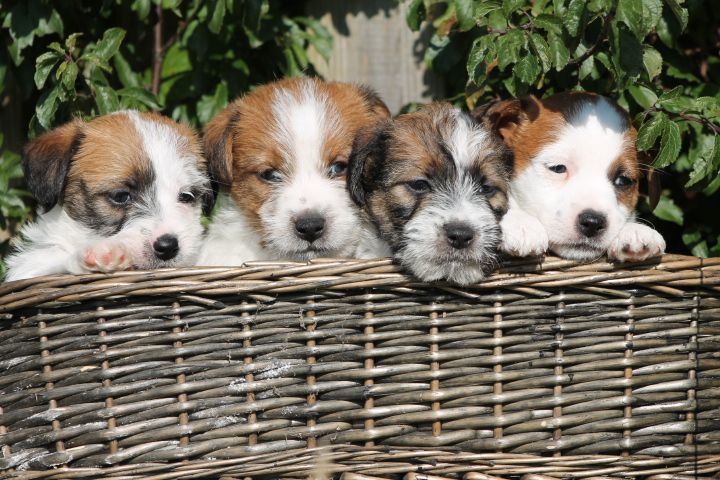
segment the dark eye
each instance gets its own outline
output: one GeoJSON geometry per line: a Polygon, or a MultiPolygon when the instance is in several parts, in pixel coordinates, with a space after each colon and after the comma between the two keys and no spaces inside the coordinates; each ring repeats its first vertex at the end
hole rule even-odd
{"type": "Polygon", "coordinates": [[[124,206],[128,205],[131,201],[131,196],[129,191],[125,190],[115,190],[108,193],[108,197],[111,202],[115,204],[120,206],[124,206]]]}
{"type": "Polygon", "coordinates": [[[330,165],[329,170],[329,176],[332,178],[340,177],[345,175],[347,170],[348,165],[345,160],[337,160],[330,165]]]}
{"type": "Polygon", "coordinates": [[[613,184],[618,188],[626,188],[630,186],[634,183],[634,180],[622,174],[620,174],[614,178],[613,184]]]}
{"type": "Polygon", "coordinates": [[[180,203],[184,203],[189,204],[194,203],[196,199],[195,195],[191,192],[186,191],[184,192],[180,192],[178,196],[178,200],[180,203]]]}
{"type": "Polygon", "coordinates": [[[407,183],[408,188],[415,193],[419,194],[428,192],[430,189],[430,185],[428,181],[424,179],[417,179],[407,183]]]}
{"type": "Polygon", "coordinates": [[[566,172],[567,170],[566,166],[562,164],[557,164],[559,165],[552,165],[547,168],[555,173],[561,174],[566,172]]]}
{"type": "Polygon", "coordinates": [[[259,175],[261,179],[269,183],[277,183],[282,182],[283,178],[281,174],[278,170],[274,169],[267,169],[260,173],[259,175]]]}
{"type": "Polygon", "coordinates": [[[490,195],[496,192],[496,187],[487,183],[482,183],[479,188],[479,193],[483,195],[490,195]]]}

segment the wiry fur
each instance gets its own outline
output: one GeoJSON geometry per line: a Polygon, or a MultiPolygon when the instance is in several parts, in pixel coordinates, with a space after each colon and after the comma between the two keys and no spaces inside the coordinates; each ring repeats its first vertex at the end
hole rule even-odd
{"type": "Polygon", "coordinates": [[[24,227],[8,260],[8,281],[55,273],[84,273],[94,271],[106,272],[131,268],[147,269],[193,265],[196,260],[202,236],[200,219],[203,200],[211,204],[208,178],[198,139],[191,130],[157,114],[123,111],[96,119],[88,123],[76,121],[39,137],[27,146],[23,161],[28,183],[48,211],[39,213],[37,221],[24,227]],[[177,255],[164,260],[156,255],[153,245],[163,234],[177,238],[177,255]],[[108,195],[115,190],[126,190],[133,200],[122,206],[113,203],[108,195]],[[179,195],[190,192],[196,200],[180,202],[179,195]]]}
{"type": "Polygon", "coordinates": [[[502,102],[484,107],[475,113],[478,117],[502,136],[515,153],[514,173],[510,188],[509,209],[501,224],[503,232],[502,248],[509,253],[521,256],[542,254],[549,249],[562,257],[578,260],[593,260],[606,254],[613,260],[640,260],[663,253],[666,243],[655,230],[635,222],[634,210],[638,199],[638,183],[642,174],[635,146],[636,133],[625,113],[609,99],[588,93],[564,93],[540,101],[532,97],[502,102]],[[591,212],[605,222],[600,232],[586,235],[580,227],[580,214],[591,212]],[[627,180],[627,184],[617,184],[619,176],[627,180]],[[565,172],[554,172],[559,166],[565,167],[565,172]]]}
{"type": "Polygon", "coordinates": [[[387,242],[395,257],[417,277],[425,281],[445,279],[457,284],[466,285],[480,280],[496,266],[496,250],[500,240],[499,220],[506,208],[506,193],[510,162],[509,151],[496,139],[467,115],[447,104],[437,103],[426,106],[417,112],[401,115],[370,135],[359,137],[362,143],[351,160],[349,182],[352,197],[362,206],[383,239],[387,242]],[[462,224],[473,232],[473,240],[466,249],[452,246],[445,228],[453,224],[462,224]],[[420,193],[411,186],[419,180],[427,182],[428,190],[420,193]]]}
{"type": "Polygon", "coordinates": [[[345,162],[350,155],[354,138],[359,130],[373,126],[390,115],[383,103],[366,88],[308,78],[294,78],[268,84],[237,100],[208,125],[205,134],[206,148],[217,171],[215,177],[226,192],[209,228],[208,236],[199,261],[202,265],[238,265],[250,260],[286,259],[303,261],[318,257],[350,257],[358,255],[358,245],[368,232],[346,190],[344,173],[336,177],[330,173],[334,163],[345,162]],[[295,221],[309,212],[321,216],[325,222],[323,233],[319,238],[310,241],[298,235],[295,221]],[[270,182],[262,177],[267,170],[274,170],[280,177],[280,181],[270,182]]]}

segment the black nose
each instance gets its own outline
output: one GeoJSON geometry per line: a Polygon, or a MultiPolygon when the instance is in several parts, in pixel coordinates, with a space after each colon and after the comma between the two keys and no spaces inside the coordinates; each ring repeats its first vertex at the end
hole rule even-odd
{"type": "Polygon", "coordinates": [[[474,230],[467,224],[459,222],[451,222],[444,225],[444,228],[448,241],[453,248],[460,249],[467,248],[472,243],[474,236],[474,230]]]}
{"type": "Polygon", "coordinates": [[[295,228],[299,237],[311,243],[323,235],[325,224],[325,218],[317,212],[305,212],[297,217],[295,221],[295,228]]]}
{"type": "Polygon", "coordinates": [[[177,237],[169,234],[164,234],[156,239],[153,245],[154,252],[157,257],[162,260],[169,260],[175,257],[179,250],[177,237]]]}
{"type": "Polygon", "coordinates": [[[578,230],[585,236],[590,238],[597,235],[606,228],[607,223],[606,216],[599,212],[591,210],[583,210],[578,216],[578,230]]]}

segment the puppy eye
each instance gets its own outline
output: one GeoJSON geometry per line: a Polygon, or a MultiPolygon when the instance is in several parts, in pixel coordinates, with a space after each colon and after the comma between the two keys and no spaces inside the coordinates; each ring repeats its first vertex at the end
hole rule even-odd
{"type": "Polygon", "coordinates": [[[620,174],[614,179],[613,184],[618,188],[626,188],[630,186],[634,183],[634,180],[624,175],[620,174]]]}
{"type": "Polygon", "coordinates": [[[131,201],[131,195],[129,191],[125,190],[115,190],[108,193],[108,197],[111,202],[115,204],[120,206],[124,206],[128,205],[131,201]]]}
{"type": "Polygon", "coordinates": [[[408,188],[415,193],[427,193],[430,189],[430,185],[428,181],[424,179],[417,179],[407,183],[408,188]]]}
{"type": "Polygon", "coordinates": [[[180,192],[178,196],[178,200],[180,203],[184,203],[189,204],[194,203],[196,199],[195,195],[191,192],[180,192]]]}
{"type": "Polygon", "coordinates": [[[496,192],[497,188],[487,183],[483,183],[482,185],[481,183],[479,190],[480,194],[485,195],[490,195],[496,192]]]}
{"type": "Polygon", "coordinates": [[[566,166],[562,164],[557,164],[559,165],[552,165],[547,168],[555,173],[561,174],[567,172],[567,170],[566,166]]]}
{"type": "Polygon", "coordinates": [[[329,170],[329,176],[332,178],[340,177],[345,175],[347,170],[348,165],[346,161],[342,160],[337,160],[330,165],[329,170]]]}
{"type": "Polygon", "coordinates": [[[277,183],[282,182],[283,178],[281,173],[275,169],[267,169],[260,173],[259,175],[261,179],[269,183],[277,183]]]}

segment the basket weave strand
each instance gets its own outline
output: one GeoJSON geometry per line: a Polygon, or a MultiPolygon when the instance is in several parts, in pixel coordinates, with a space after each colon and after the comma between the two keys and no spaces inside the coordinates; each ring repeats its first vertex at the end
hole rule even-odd
{"type": "Polygon", "coordinates": [[[0,285],[0,474],[21,478],[416,478],[512,479],[541,480],[560,478],[718,478],[720,466],[720,260],[668,255],[636,265],[580,264],[558,258],[509,260],[487,280],[467,288],[444,284],[424,284],[404,275],[390,260],[319,260],[309,263],[253,263],[241,268],[196,268],[143,272],[43,277],[0,285]]]}

